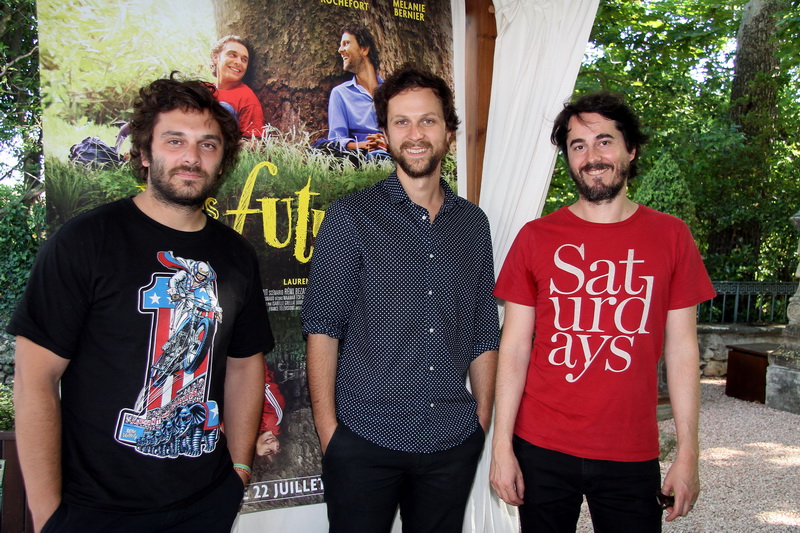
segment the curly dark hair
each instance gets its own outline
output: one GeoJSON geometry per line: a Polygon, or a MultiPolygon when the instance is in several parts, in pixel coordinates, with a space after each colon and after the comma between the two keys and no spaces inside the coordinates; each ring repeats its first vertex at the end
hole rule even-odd
{"type": "Polygon", "coordinates": [[[388,103],[390,99],[407,90],[428,88],[432,90],[442,104],[443,112],[447,131],[455,132],[460,124],[455,108],[453,92],[447,83],[440,77],[430,72],[411,65],[405,65],[386,79],[384,83],[375,90],[373,99],[379,128],[386,130],[388,118],[388,103]]]}
{"type": "Polygon", "coordinates": [[[637,161],[641,153],[642,146],[648,142],[649,136],[642,131],[639,118],[625,102],[621,95],[605,91],[585,95],[573,101],[564,104],[564,108],[555,119],[551,135],[551,142],[559,148],[568,162],[569,159],[567,147],[568,126],[571,118],[586,113],[597,113],[606,118],[615,122],[617,128],[622,134],[629,153],[635,150],[634,158],[630,163],[630,179],[637,175],[637,161]]]}
{"type": "Polygon", "coordinates": [[[233,115],[219,104],[215,97],[216,88],[206,82],[198,80],[178,80],[178,73],[173,71],[169,78],[159,79],[140,89],[138,98],[134,103],[134,113],[129,123],[131,143],[130,156],[138,181],[147,182],[148,168],[142,165],[142,156],[151,160],[153,133],[159,114],[179,109],[186,111],[208,111],[220,126],[223,143],[223,155],[220,168],[222,175],[234,165],[240,149],[239,140],[241,136],[238,124],[233,115]]]}
{"type": "Polygon", "coordinates": [[[369,47],[368,58],[375,70],[378,70],[380,64],[379,53],[374,37],[366,27],[356,24],[349,24],[342,27],[341,32],[342,34],[347,33],[355,37],[360,48],[369,47]]]}

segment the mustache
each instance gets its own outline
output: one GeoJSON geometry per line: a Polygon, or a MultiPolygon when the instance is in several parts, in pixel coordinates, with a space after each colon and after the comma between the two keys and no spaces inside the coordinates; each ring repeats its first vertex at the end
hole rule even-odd
{"type": "Polygon", "coordinates": [[[599,170],[614,169],[613,165],[605,163],[588,163],[579,169],[582,172],[587,172],[595,170],[599,170]]]}
{"type": "Polygon", "coordinates": [[[405,141],[401,144],[400,148],[401,150],[409,148],[424,148],[431,149],[434,147],[430,142],[422,140],[424,141],[405,141]]]}
{"type": "Polygon", "coordinates": [[[170,171],[170,175],[174,175],[181,172],[189,172],[199,174],[205,177],[209,177],[209,174],[200,168],[198,164],[196,164],[191,166],[187,165],[182,165],[174,168],[170,171]]]}

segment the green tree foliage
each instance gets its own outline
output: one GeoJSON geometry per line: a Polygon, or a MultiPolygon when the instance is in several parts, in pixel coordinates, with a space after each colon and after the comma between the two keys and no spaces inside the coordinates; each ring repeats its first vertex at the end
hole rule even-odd
{"type": "Polygon", "coordinates": [[[643,178],[633,197],[633,201],[680,218],[692,227],[697,225],[696,210],[688,185],[678,166],[669,154],[665,153],[656,162],[643,178]]]}
{"type": "Polygon", "coordinates": [[[14,431],[14,416],[13,393],[12,388],[4,384],[0,384],[0,431],[14,431]]]}
{"type": "Polygon", "coordinates": [[[4,330],[8,320],[22,294],[37,251],[43,237],[44,219],[44,206],[39,202],[29,205],[25,203],[25,188],[22,184],[12,187],[0,184],[0,217],[3,221],[0,225],[0,329],[4,330]]]}
{"type": "Polygon", "coordinates": [[[0,150],[5,156],[0,164],[0,181],[11,176],[21,177],[32,186],[40,181],[42,152],[41,143],[41,109],[39,95],[39,65],[36,8],[34,0],[4,0],[0,5],[0,150]]]}
{"type": "MultiPolygon", "coordinates": [[[[640,115],[645,128],[651,135],[651,142],[642,153],[640,168],[645,175],[664,153],[670,154],[687,183],[699,220],[692,228],[713,279],[793,280],[797,260],[795,254],[798,237],[788,219],[800,206],[800,180],[796,179],[800,157],[800,56],[796,53],[800,30],[799,0],[780,0],[775,19],[774,54],[780,62],[779,75],[767,80],[775,90],[776,109],[769,122],[770,141],[759,149],[765,161],[759,172],[744,163],[752,152],[752,136],[743,128],[738,114],[733,113],[732,88],[737,69],[737,37],[746,0],[715,1],[701,0],[602,0],[576,85],[577,94],[603,89],[621,93],[640,115]],[[708,255],[710,235],[724,228],[752,227],[756,226],[758,239],[748,241],[735,231],[729,232],[739,243],[720,254],[708,255]]],[[[545,212],[549,212],[576,199],[566,168],[562,164],[554,175],[545,212]]],[[[630,183],[633,194],[642,183],[637,178],[630,183]]]]}

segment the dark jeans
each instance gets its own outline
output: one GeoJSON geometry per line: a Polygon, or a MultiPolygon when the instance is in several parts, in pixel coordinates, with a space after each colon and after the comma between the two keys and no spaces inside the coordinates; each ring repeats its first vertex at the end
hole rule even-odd
{"type": "Polygon", "coordinates": [[[180,509],[137,514],[110,512],[62,503],[44,526],[42,533],[195,533],[201,531],[205,533],[229,533],[238,512],[244,491],[241,479],[231,468],[231,474],[215,489],[188,506],[180,509]]]}
{"type": "Polygon", "coordinates": [[[404,533],[461,533],[465,510],[480,455],[484,445],[485,435],[480,427],[461,445],[444,451],[426,454],[395,451],[374,444],[358,436],[340,423],[329,444],[323,459],[323,480],[331,533],[389,533],[399,504],[404,533]]]}
{"type": "Polygon", "coordinates": [[[521,468],[525,485],[524,503],[519,509],[522,532],[575,533],[583,496],[587,499],[595,533],[656,533],[661,531],[662,512],[657,502],[656,493],[660,488],[660,467],[657,459],[641,462],[620,462],[584,459],[535,446],[520,438],[514,436],[514,451],[521,468]]]}

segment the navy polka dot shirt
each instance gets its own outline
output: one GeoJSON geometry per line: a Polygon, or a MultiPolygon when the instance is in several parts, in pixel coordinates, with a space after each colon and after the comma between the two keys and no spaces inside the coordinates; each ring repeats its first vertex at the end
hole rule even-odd
{"type": "Polygon", "coordinates": [[[477,429],[476,402],[464,384],[470,363],[485,351],[498,349],[499,341],[497,308],[492,293],[494,282],[491,239],[487,217],[478,207],[455,195],[442,179],[441,185],[445,193],[443,204],[432,225],[426,209],[411,202],[394,173],[381,183],[333,202],[328,209],[315,242],[309,281],[301,314],[304,334],[322,334],[341,340],[336,379],[336,408],[339,421],[362,437],[384,447],[405,452],[430,453],[459,445],[477,429]]]}

